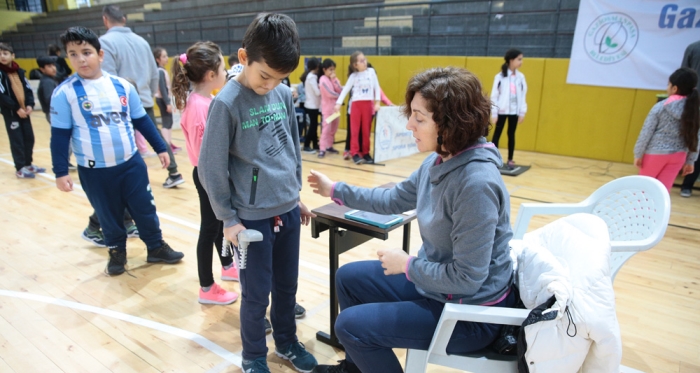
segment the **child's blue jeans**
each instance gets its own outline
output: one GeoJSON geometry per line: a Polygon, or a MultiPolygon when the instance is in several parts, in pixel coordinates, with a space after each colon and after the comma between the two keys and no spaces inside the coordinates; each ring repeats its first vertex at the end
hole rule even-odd
{"type": "MultiPolygon", "coordinates": [[[[444,303],[424,297],[417,292],[413,283],[409,281],[404,274],[386,276],[380,262],[375,260],[348,263],[337,270],[336,283],[341,311],[335,323],[335,331],[346,352],[346,360],[352,362],[364,373],[383,373],[404,372],[392,348],[409,348],[427,350],[444,307],[444,303]]],[[[458,322],[447,349],[448,353],[465,353],[477,351],[490,345],[500,333],[501,325],[464,322],[458,322]]],[[[494,306],[511,306],[516,302],[512,291],[506,299],[494,306]]]]}
{"type": "Polygon", "coordinates": [[[274,232],[275,218],[259,220],[249,220],[241,219],[241,223],[248,229],[255,229],[262,233],[264,239],[260,242],[253,242],[248,247],[246,268],[239,271],[241,294],[240,319],[241,336],[243,347],[242,357],[246,360],[253,360],[267,355],[266,337],[264,319],[271,293],[270,321],[273,327],[273,336],[276,346],[285,347],[297,341],[294,308],[296,301],[299,261],[300,229],[300,208],[296,207],[292,210],[279,216],[282,222],[278,232],[274,232]]]}

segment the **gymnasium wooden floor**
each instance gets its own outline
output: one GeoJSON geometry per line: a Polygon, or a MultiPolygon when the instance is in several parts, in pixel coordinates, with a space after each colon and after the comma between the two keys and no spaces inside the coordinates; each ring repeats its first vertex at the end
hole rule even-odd
{"type": "MultiPolygon", "coordinates": [[[[184,152],[176,156],[187,183],[171,191],[161,187],[167,172],[159,169],[156,158],[146,159],[165,239],[175,248],[186,253],[183,262],[174,266],[146,264],[145,245],[137,239],[128,240],[129,274],[109,278],[103,273],[107,260],[106,250],[94,247],[79,237],[92,210],[83,192],[64,193],[57,190],[50,172],[33,180],[16,180],[6,134],[0,135],[0,301],[0,372],[239,372],[241,344],[239,334],[238,303],[228,306],[205,306],[197,303],[198,286],[195,249],[199,221],[197,197],[191,175],[192,169],[184,152]]],[[[621,271],[615,283],[617,310],[624,348],[623,365],[645,372],[700,372],[700,193],[684,199],[673,189],[671,222],[663,241],[653,249],[635,256],[621,271]]],[[[533,167],[521,176],[504,178],[511,195],[513,223],[522,202],[577,202],[611,179],[637,173],[633,165],[516,151],[516,161],[533,167]]],[[[308,310],[305,318],[298,320],[298,337],[322,364],[344,358],[344,354],[315,340],[316,330],[328,330],[329,307],[327,233],[313,240],[309,227],[303,227],[298,300],[308,310]]],[[[356,165],[332,155],[320,160],[314,155],[304,154],[304,176],[313,168],[334,178],[365,186],[401,181],[413,171],[427,154],[389,161],[384,165],[356,165]]],[[[34,163],[50,169],[49,128],[41,112],[32,114],[36,139],[34,163]]],[[[394,233],[388,241],[373,240],[341,256],[341,262],[375,258],[375,251],[383,246],[401,247],[401,233],[394,233]]],[[[272,338],[268,337],[270,369],[274,372],[292,372],[292,368],[274,355],[272,338]]],[[[301,199],[312,208],[328,203],[305,186],[301,199]]],[[[412,229],[411,245],[415,253],[421,243],[417,229],[412,229]]],[[[175,143],[184,147],[180,130],[173,133],[175,143]]],[[[226,282],[223,287],[238,291],[238,283],[226,282]]],[[[536,219],[531,230],[551,220],[536,219]]],[[[431,366],[430,372],[446,371],[431,366]]],[[[213,265],[216,278],[220,266],[213,265]]],[[[397,351],[402,360],[405,351],[397,351]]]]}

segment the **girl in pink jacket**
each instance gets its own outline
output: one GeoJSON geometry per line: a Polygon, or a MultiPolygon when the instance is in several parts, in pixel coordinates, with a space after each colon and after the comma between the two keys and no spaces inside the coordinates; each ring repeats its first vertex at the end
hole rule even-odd
{"type": "Polygon", "coordinates": [[[335,113],[334,107],[339,95],[342,91],[342,87],[335,73],[336,65],[333,60],[327,58],[322,62],[321,69],[323,73],[319,81],[321,97],[322,129],[318,157],[323,158],[327,152],[334,154],[339,153],[333,146],[335,135],[337,131],[339,122],[339,117],[328,123],[326,119],[335,113]]]}

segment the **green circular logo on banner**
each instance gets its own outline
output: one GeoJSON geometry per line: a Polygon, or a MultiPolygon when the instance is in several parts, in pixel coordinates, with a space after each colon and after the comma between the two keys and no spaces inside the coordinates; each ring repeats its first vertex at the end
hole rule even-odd
{"type": "Polygon", "coordinates": [[[624,59],[632,53],[638,41],[639,35],[639,29],[635,21],[628,15],[621,13],[608,13],[598,17],[591,23],[586,32],[584,38],[584,48],[587,56],[597,63],[606,64],[614,64],[624,59]]]}

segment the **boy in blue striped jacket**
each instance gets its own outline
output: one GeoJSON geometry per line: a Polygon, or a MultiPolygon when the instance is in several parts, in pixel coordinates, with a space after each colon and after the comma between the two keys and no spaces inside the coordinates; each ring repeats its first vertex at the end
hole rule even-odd
{"type": "Polygon", "coordinates": [[[172,264],[180,261],[185,254],[175,251],[163,241],[146,167],[136,148],[134,136],[135,129],[140,131],[157,152],[164,169],[169,162],[166,146],[143,107],[136,89],[124,79],[110,75],[100,69],[103,55],[97,35],[85,27],[71,27],[60,37],[72,65],[78,71],[56,88],[51,99],[51,153],[57,188],[66,192],[73,191],[73,182],[68,173],[68,150],[71,145],[76,158],[80,182],[101,223],[109,253],[109,260],[106,270],[109,275],[117,275],[125,272],[127,232],[123,223],[124,208],[129,211],[139,228],[140,238],[146,243],[148,251],[147,263],[160,262],[172,264]]]}

